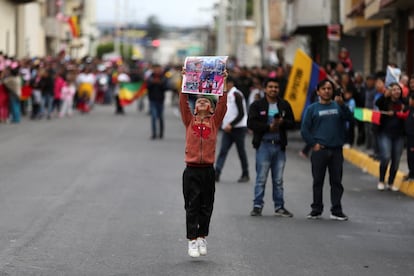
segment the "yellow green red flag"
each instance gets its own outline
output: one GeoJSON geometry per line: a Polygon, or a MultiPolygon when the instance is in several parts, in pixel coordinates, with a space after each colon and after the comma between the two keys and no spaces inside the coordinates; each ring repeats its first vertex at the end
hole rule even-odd
{"type": "Polygon", "coordinates": [[[354,113],[354,118],[355,118],[360,121],[367,122],[368,122],[379,125],[380,123],[380,119],[381,115],[380,111],[378,111],[366,108],[355,108],[354,113]]]}
{"type": "Polygon", "coordinates": [[[139,82],[121,83],[120,84],[120,88],[119,93],[118,95],[121,106],[125,106],[131,103],[135,100],[143,96],[147,93],[146,83],[143,81],[139,82]]]}

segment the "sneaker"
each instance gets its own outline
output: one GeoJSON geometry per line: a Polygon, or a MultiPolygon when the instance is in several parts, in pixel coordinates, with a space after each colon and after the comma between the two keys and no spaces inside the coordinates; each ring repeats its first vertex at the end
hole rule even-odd
{"type": "Polygon", "coordinates": [[[261,216],[262,214],[262,209],[258,207],[254,207],[250,214],[252,216],[261,216]]]}
{"type": "Polygon", "coordinates": [[[385,184],[383,182],[379,182],[377,185],[377,190],[382,191],[386,190],[385,189],[385,184]]]}
{"type": "Polygon", "coordinates": [[[237,182],[239,183],[243,183],[251,181],[250,180],[249,176],[243,176],[239,178],[237,182]]]}
{"type": "Polygon", "coordinates": [[[207,242],[205,238],[201,237],[197,238],[197,240],[198,248],[200,256],[206,256],[207,254],[207,242]]]}
{"type": "Polygon", "coordinates": [[[188,243],[188,255],[191,257],[196,258],[200,256],[199,248],[198,247],[197,240],[189,240],[188,243]]]}
{"type": "Polygon", "coordinates": [[[398,192],[399,191],[399,187],[395,186],[396,185],[391,185],[391,186],[390,190],[394,192],[398,192]]]}
{"type": "Polygon", "coordinates": [[[307,215],[307,219],[314,219],[314,220],[322,218],[321,217],[321,213],[316,211],[312,211],[307,215]]]}
{"type": "Polygon", "coordinates": [[[293,214],[289,212],[289,211],[284,208],[280,208],[276,210],[275,209],[275,214],[276,216],[285,217],[293,217],[293,214]]]}
{"type": "Polygon", "coordinates": [[[331,220],[346,221],[348,220],[348,216],[347,216],[343,213],[338,213],[336,214],[331,214],[330,217],[331,220]]]}

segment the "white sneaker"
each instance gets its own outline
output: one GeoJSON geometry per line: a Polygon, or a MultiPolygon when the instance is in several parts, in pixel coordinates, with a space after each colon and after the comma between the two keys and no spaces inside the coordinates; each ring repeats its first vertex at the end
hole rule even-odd
{"type": "Polygon", "coordinates": [[[399,187],[398,187],[394,185],[391,186],[391,191],[395,192],[399,191],[399,187]]]}
{"type": "Polygon", "coordinates": [[[377,185],[377,190],[382,191],[386,190],[385,189],[385,186],[383,182],[379,182],[377,185]]]}
{"type": "Polygon", "coordinates": [[[194,258],[196,258],[200,256],[199,248],[198,247],[197,240],[190,240],[188,243],[188,255],[194,258]]]}
{"type": "Polygon", "coordinates": [[[206,256],[207,254],[207,242],[205,238],[199,237],[198,239],[197,237],[197,241],[199,253],[202,256],[206,256]]]}

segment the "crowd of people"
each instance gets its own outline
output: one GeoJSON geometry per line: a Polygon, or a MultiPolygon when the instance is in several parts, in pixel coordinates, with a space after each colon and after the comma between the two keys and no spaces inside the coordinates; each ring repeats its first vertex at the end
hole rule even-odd
{"type": "MultiPolygon", "coordinates": [[[[81,60],[73,60],[63,56],[17,60],[0,53],[0,122],[18,124],[23,115],[35,120],[69,117],[75,113],[90,113],[95,104],[115,105],[114,115],[126,114],[119,95],[121,84],[131,82],[145,82],[151,120],[151,140],[164,138],[164,103],[167,90],[172,92],[172,103],[179,106],[186,131],[186,168],[183,175],[183,189],[187,220],[187,237],[189,241],[189,255],[194,257],[207,254],[206,241],[214,199],[214,183],[219,182],[224,170],[224,164],[232,143],[236,144],[241,167],[241,175],[237,182],[250,182],[249,163],[245,148],[245,137],[250,133],[252,145],[256,150],[255,162],[256,174],[254,183],[252,216],[261,216],[266,182],[270,171],[271,177],[275,215],[287,218],[294,215],[285,208],[283,189],[283,175],[286,159],[286,149],[288,142],[288,130],[298,128],[289,102],[283,98],[288,82],[289,66],[238,67],[226,68],[227,92],[218,99],[181,94],[182,66],[163,66],[140,61],[126,63],[118,60],[108,61],[87,57],[81,60]],[[222,130],[220,149],[217,156],[211,155],[216,146],[218,129],[222,130]],[[207,137],[216,137],[200,149],[194,146],[200,138],[208,141],[207,137]],[[197,201],[200,196],[205,202],[197,201]],[[203,160],[198,163],[201,153],[203,160]]],[[[306,108],[300,127],[305,146],[299,155],[310,159],[313,179],[313,200],[308,219],[318,219],[323,211],[322,195],[325,172],[329,171],[331,190],[331,220],[349,220],[342,210],[341,200],[343,192],[342,179],[343,147],[359,146],[371,151],[372,157],[380,162],[377,189],[399,191],[394,182],[404,148],[407,153],[408,173],[404,180],[414,180],[414,76],[409,77],[394,64],[390,64],[381,72],[376,72],[365,76],[360,72],[355,72],[348,51],[342,48],[337,60],[322,66],[328,76],[314,88],[313,103],[306,108]],[[381,115],[379,124],[357,121],[352,114],[356,107],[379,111],[381,115]]],[[[143,100],[138,99],[137,109],[143,111],[143,100]]]]}
{"type": "MultiPolygon", "coordinates": [[[[337,62],[328,63],[324,68],[334,86],[334,91],[342,96],[345,104],[352,113],[357,108],[364,108],[380,112],[380,123],[365,122],[354,119],[346,121],[345,128],[346,134],[344,148],[356,146],[368,152],[372,158],[380,162],[379,180],[376,188],[381,191],[388,189],[398,192],[398,188],[394,182],[404,148],[406,148],[407,158],[407,163],[409,171],[404,180],[414,180],[414,166],[413,162],[414,148],[412,144],[412,134],[414,130],[413,119],[413,104],[411,99],[414,93],[414,75],[410,77],[399,69],[396,65],[391,63],[382,71],[374,72],[365,76],[360,72],[354,72],[352,62],[346,49],[342,49],[337,62]],[[388,179],[384,179],[388,166],[390,170],[388,179]]],[[[303,157],[308,158],[312,148],[307,143],[299,153],[303,157]]],[[[318,99],[316,89],[314,100],[318,99]]]]}
{"type": "MultiPolygon", "coordinates": [[[[72,116],[75,110],[81,113],[89,113],[95,104],[111,104],[115,102],[115,114],[125,114],[118,97],[119,85],[124,82],[135,82],[145,80],[147,84],[149,104],[149,113],[151,117],[151,139],[162,139],[164,135],[164,100],[166,91],[173,91],[173,98],[176,103],[181,84],[180,65],[164,67],[143,62],[134,62],[127,64],[117,61],[103,61],[97,58],[86,57],[81,60],[68,59],[65,55],[50,57],[17,60],[0,52],[0,123],[19,123],[22,116],[27,116],[34,120],[58,117],[72,116]]],[[[345,147],[359,146],[365,147],[371,154],[374,159],[380,160],[382,169],[377,189],[382,190],[392,186],[404,146],[407,146],[407,158],[409,165],[408,180],[413,178],[411,141],[405,137],[413,132],[411,118],[408,114],[410,95],[414,93],[414,76],[409,77],[394,64],[390,64],[383,72],[376,72],[365,76],[360,72],[354,72],[353,64],[348,51],[342,47],[337,61],[328,63],[323,67],[334,86],[335,92],[340,91],[345,103],[352,113],[356,107],[382,111],[381,125],[353,120],[349,120],[346,124],[345,147]],[[391,175],[386,184],[384,175],[389,162],[391,165],[391,175]],[[391,116],[390,111],[394,111],[396,116],[391,116]]],[[[232,111],[244,108],[244,114],[238,116],[235,122],[226,121],[227,126],[223,125],[224,135],[216,169],[216,179],[219,180],[227,153],[232,142],[236,143],[242,165],[241,181],[248,181],[250,177],[248,171],[248,160],[240,143],[244,143],[243,135],[235,134],[246,129],[246,116],[251,104],[265,96],[263,83],[266,78],[278,78],[279,97],[283,98],[287,86],[289,71],[289,66],[237,67],[229,68],[229,82],[237,91],[235,99],[244,99],[236,102],[232,111]]],[[[307,143],[300,153],[303,157],[309,157],[311,148],[307,143]]],[[[139,102],[139,110],[143,109],[142,98],[139,102]]],[[[316,89],[312,100],[317,101],[316,89]]],[[[194,96],[190,101],[190,106],[194,104],[194,96]]]]}

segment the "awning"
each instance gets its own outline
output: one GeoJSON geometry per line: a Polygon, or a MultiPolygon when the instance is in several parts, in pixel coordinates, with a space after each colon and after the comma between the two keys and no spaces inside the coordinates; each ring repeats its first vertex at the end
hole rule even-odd
{"type": "Polygon", "coordinates": [[[387,19],[393,16],[397,9],[406,10],[404,9],[414,8],[414,1],[410,0],[375,0],[373,1],[365,1],[366,3],[365,11],[364,12],[365,18],[370,19],[387,19]]]}

